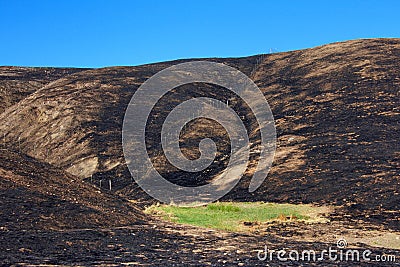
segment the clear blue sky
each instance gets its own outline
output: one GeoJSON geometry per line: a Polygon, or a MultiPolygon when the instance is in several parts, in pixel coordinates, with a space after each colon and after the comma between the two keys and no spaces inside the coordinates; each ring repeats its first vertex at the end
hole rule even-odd
{"type": "Polygon", "coordinates": [[[236,57],[270,52],[271,47],[280,51],[301,49],[338,41],[361,38],[388,37],[400,37],[400,1],[277,1],[190,1],[83,1],[56,1],[0,0],[0,65],[96,67],[123,65],[136,65],[182,58],[215,57],[236,57]]]}

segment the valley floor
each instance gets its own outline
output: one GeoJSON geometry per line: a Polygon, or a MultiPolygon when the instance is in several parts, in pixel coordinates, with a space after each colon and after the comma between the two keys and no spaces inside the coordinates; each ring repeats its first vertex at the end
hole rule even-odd
{"type": "Polygon", "coordinates": [[[247,234],[239,234],[168,223],[156,220],[143,224],[139,224],[126,227],[64,230],[59,231],[33,230],[13,230],[1,229],[0,240],[0,261],[3,266],[37,266],[61,266],[65,265],[88,266],[243,266],[400,266],[400,260],[399,235],[376,226],[353,222],[333,221],[329,223],[313,224],[281,224],[270,227],[262,232],[247,234]],[[321,250],[338,249],[336,241],[344,237],[348,243],[348,247],[344,249],[357,249],[361,253],[368,249],[372,251],[370,258],[373,262],[359,261],[331,261],[326,254],[323,260],[318,260],[321,250]],[[274,253],[272,259],[259,260],[264,256],[266,246],[269,252],[281,250],[295,250],[301,252],[305,250],[315,250],[317,255],[317,261],[280,261],[274,253]],[[395,255],[395,262],[379,262],[373,261],[377,255],[395,255]],[[374,240],[379,240],[378,235],[391,239],[381,242],[386,246],[394,248],[387,248],[372,246],[374,240]]]}

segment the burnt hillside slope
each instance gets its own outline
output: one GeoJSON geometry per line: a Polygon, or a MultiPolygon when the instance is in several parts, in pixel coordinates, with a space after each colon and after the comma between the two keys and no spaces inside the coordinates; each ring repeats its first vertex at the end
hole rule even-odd
{"type": "Polygon", "coordinates": [[[35,230],[52,230],[94,227],[113,227],[125,225],[130,225],[143,222],[143,213],[129,202],[113,195],[105,193],[73,176],[60,170],[56,169],[48,164],[40,162],[30,157],[14,151],[2,149],[0,155],[0,201],[1,211],[0,222],[2,231],[20,230],[24,229],[35,230]]]}
{"type": "MultiPolygon", "coordinates": [[[[327,203],[345,206],[350,209],[367,213],[371,216],[388,216],[396,221],[400,208],[399,123],[400,39],[369,39],[336,43],[304,50],[234,59],[206,59],[227,64],[240,70],[254,80],[264,94],[274,114],[278,137],[278,145],[273,168],[261,188],[252,194],[247,193],[246,182],[242,183],[225,198],[229,199],[327,203]]],[[[114,67],[81,71],[67,75],[43,87],[9,108],[0,115],[1,122],[0,133],[5,146],[16,148],[32,157],[50,164],[82,178],[92,178],[96,183],[101,179],[112,179],[115,190],[132,199],[137,198],[139,190],[132,180],[126,167],[121,148],[121,135],[123,116],[129,101],[135,91],[145,80],[164,68],[184,61],[177,61],[133,67],[114,67]]],[[[208,134],[216,136],[222,143],[217,160],[218,165],[210,172],[201,172],[193,176],[194,182],[212,179],[222,170],[229,158],[224,156],[227,150],[225,132],[209,125],[209,121],[202,120],[188,127],[188,132],[183,134],[183,144],[189,157],[196,157],[196,140],[208,134]]],[[[178,89],[166,97],[154,111],[163,117],[176,104],[190,96],[210,95],[224,101],[229,95],[221,88],[205,85],[188,85],[178,89]]],[[[164,162],[163,157],[159,152],[159,140],[155,139],[151,145],[152,149],[149,153],[158,165],[159,171],[177,182],[188,179],[164,162]]],[[[161,124],[156,120],[148,125],[150,133],[158,131],[161,124]]],[[[254,124],[249,113],[248,126],[254,130],[254,124]]],[[[248,174],[252,173],[255,158],[248,167],[248,174]]],[[[237,108],[241,113],[247,109],[238,103],[237,108]]],[[[252,140],[256,140],[256,133],[251,133],[252,140]]]]}
{"type": "Polygon", "coordinates": [[[50,82],[61,78],[66,75],[84,70],[85,69],[67,68],[41,68],[19,67],[2,66],[0,69],[0,113],[4,111],[6,108],[10,107],[50,82]]]}

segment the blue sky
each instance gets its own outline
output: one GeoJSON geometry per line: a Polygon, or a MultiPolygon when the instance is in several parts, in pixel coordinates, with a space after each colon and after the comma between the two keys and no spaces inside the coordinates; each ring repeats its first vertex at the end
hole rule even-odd
{"type": "Polygon", "coordinates": [[[184,58],[215,57],[235,57],[266,53],[272,49],[282,51],[301,49],[338,41],[361,38],[390,37],[400,37],[400,1],[234,1],[117,1],[46,1],[0,0],[0,65],[35,66],[98,67],[124,65],[135,65],[184,58]]]}

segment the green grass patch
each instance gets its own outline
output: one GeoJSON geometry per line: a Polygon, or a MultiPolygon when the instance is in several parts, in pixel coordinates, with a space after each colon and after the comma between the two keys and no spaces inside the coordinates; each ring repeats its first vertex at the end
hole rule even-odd
{"type": "Polygon", "coordinates": [[[185,224],[231,231],[249,231],[254,230],[267,223],[278,223],[291,221],[322,222],[326,220],[320,215],[328,213],[328,207],[317,207],[309,205],[279,204],[274,203],[252,202],[218,202],[209,204],[207,206],[193,207],[181,207],[169,205],[153,205],[145,210],[146,213],[158,216],[165,220],[185,224]]]}

